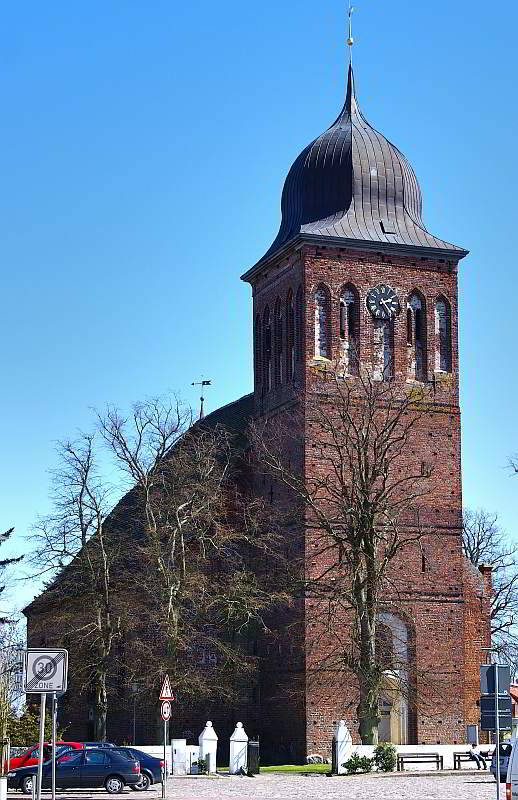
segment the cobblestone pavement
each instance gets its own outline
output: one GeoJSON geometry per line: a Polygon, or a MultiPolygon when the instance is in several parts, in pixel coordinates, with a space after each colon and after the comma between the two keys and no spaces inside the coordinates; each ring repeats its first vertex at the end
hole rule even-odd
{"type": "MultiPolygon", "coordinates": [[[[439,774],[392,776],[354,776],[338,778],[330,778],[320,775],[263,775],[252,778],[222,776],[218,777],[174,778],[168,781],[167,800],[301,800],[493,800],[496,796],[496,783],[490,775],[479,775],[468,772],[462,775],[439,774]]],[[[90,792],[76,790],[58,793],[58,800],[104,800],[109,797],[103,789],[90,792]]],[[[124,793],[126,800],[160,800],[161,790],[153,787],[147,792],[132,792],[127,788],[124,793]]],[[[9,800],[21,800],[22,794],[9,792],[9,800]]],[[[505,798],[505,785],[501,783],[501,797],[505,798]]],[[[50,792],[43,792],[43,800],[50,799],[50,792]]]]}

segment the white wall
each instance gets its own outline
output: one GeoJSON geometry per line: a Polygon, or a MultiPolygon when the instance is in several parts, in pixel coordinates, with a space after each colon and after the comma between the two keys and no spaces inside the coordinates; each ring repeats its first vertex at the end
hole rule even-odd
{"type": "MultiPolygon", "coordinates": [[[[163,760],[164,754],[164,750],[163,745],[152,745],[154,746],[136,744],[138,745],[134,745],[135,748],[155,757],[163,760]]],[[[172,774],[172,751],[170,745],[166,749],[166,755],[167,773],[168,775],[172,774]]]]}
{"type": "MultiPolygon", "coordinates": [[[[469,744],[459,744],[457,745],[401,745],[396,747],[398,753],[437,753],[443,756],[443,763],[444,769],[453,770],[453,752],[467,752],[471,749],[469,744]]],[[[435,764],[431,762],[420,764],[418,762],[405,764],[405,771],[415,770],[426,771],[432,771],[436,769],[435,764]]],[[[374,746],[360,745],[355,745],[352,750],[360,756],[364,756],[373,757],[374,746]]],[[[464,761],[460,763],[462,769],[477,769],[477,764],[473,761],[464,761]]],[[[495,746],[489,744],[487,747],[491,754],[495,746]]],[[[484,744],[480,746],[483,751],[487,748],[484,744]]],[[[486,762],[489,770],[490,758],[486,762]]]]}

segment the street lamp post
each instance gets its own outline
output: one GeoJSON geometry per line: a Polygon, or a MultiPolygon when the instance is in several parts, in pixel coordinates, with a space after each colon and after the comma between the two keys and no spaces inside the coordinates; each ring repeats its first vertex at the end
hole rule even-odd
{"type": "Polygon", "coordinates": [[[132,682],[131,687],[133,698],[133,735],[132,739],[133,745],[134,747],[136,743],[136,699],[138,691],[138,684],[132,682]]]}
{"type": "MultiPolygon", "coordinates": [[[[496,752],[495,768],[496,788],[496,796],[497,800],[500,800],[500,735],[499,712],[499,671],[498,656],[497,658],[495,668],[495,702],[496,752]]],[[[498,653],[498,648],[490,647],[481,649],[490,653],[498,653]]]]}

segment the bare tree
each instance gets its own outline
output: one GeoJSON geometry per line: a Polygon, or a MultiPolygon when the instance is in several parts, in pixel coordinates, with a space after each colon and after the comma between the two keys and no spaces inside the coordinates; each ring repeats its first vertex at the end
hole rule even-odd
{"type": "Polygon", "coordinates": [[[81,692],[95,692],[95,737],[100,740],[106,739],[109,673],[121,627],[121,604],[118,599],[114,573],[124,547],[123,537],[105,522],[113,494],[101,476],[97,457],[95,436],[83,433],[77,440],[59,443],[57,447],[59,465],[52,473],[53,512],[35,525],[32,536],[34,547],[30,560],[36,574],[47,579],[47,588],[37,604],[34,619],[40,619],[48,634],[46,615],[49,611],[53,615],[52,636],[55,643],[67,644],[72,638],[76,645],[75,679],[81,692]]]}
{"type": "Polygon", "coordinates": [[[132,552],[127,559],[126,585],[133,597],[135,616],[153,620],[153,637],[137,627],[130,634],[132,657],[127,666],[127,680],[132,681],[132,670],[155,679],[156,671],[170,673],[177,690],[183,695],[214,699],[236,695],[239,681],[256,664],[247,642],[257,629],[266,627],[266,615],[275,603],[289,602],[270,568],[262,573],[257,568],[257,554],[275,556],[273,526],[264,524],[263,504],[246,493],[245,465],[233,436],[225,428],[201,423],[189,428],[190,416],[176,401],[153,400],[137,405],[128,418],[111,408],[99,417],[100,430],[115,460],[134,488],[132,552]]]}
{"type": "Polygon", "coordinates": [[[499,650],[499,655],[507,661],[516,672],[518,668],[518,568],[518,545],[512,543],[499,525],[497,513],[481,509],[474,511],[466,509],[463,514],[463,547],[465,555],[475,566],[486,564],[492,567],[491,627],[492,643],[499,650]]]}
{"type": "Polygon", "coordinates": [[[22,640],[18,619],[11,615],[11,619],[3,623],[0,629],[0,756],[1,760],[0,767],[0,774],[4,775],[9,768],[7,757],[7,742],[11,737],[13,721],[17,719],[16,712],[20,705],[21,695],[21,676],[22,664],[21,660],[22,640]]]}
{"type": "MultiPolygon", "coordinates": [[[[23,554],[22,556],[0,559],[0,576],[4,577],[9,567],[20,562],[23,558],[23,554]]],[[[13,614],[10,614],[0,610],[0,625],[6,625],[11,626],[13,614]]],[[[11,528],[0,535],[0,546],[8,541],[14,532],[14,528],[11,528]]],[[[6,588],[6,583],[0,585],[0,598],[4,595],[6,588]]]]}
{"type": "Polygon", "coordinates": [[[420,548],[424,536],[417,511],[421,500],[429,492],[432,465],[421,465],[406,457],[416,426],[431,400],[425,389],[409,391],[391,382],[374,381],[368,374],[350,381],[329,373],[309,387],[301,409],[253,426],[251,437],[259,466],[286,490],[284,502],[276,501],[292,524],[306,532],[309,571],[301,575],[301,588],[306,598],[313,600],[311,616],[318,621],[315,645],[309,657],[309,671],[321,686],[326,676],[355,677],[359,699],[356,711],[362,743],[377,743],[381,693],[388,666],[396,673],[393,654],[387,665],[381,618],[393,608],[399,608],[400,584],[391,566],[406,548],[420,548]]]}

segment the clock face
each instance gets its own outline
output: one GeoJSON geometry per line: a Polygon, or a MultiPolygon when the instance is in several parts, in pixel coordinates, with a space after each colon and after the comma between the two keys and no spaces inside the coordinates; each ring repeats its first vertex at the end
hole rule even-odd
{"type": "Polygon", "coordinates": [[[381,283],[380,285],[370,290],[367,295],[366,301],[367,307],[374,318],[381,319],[388,319],[397,315],[400,311],[400,304],[396,292],[390,287],[381,283]]]}

